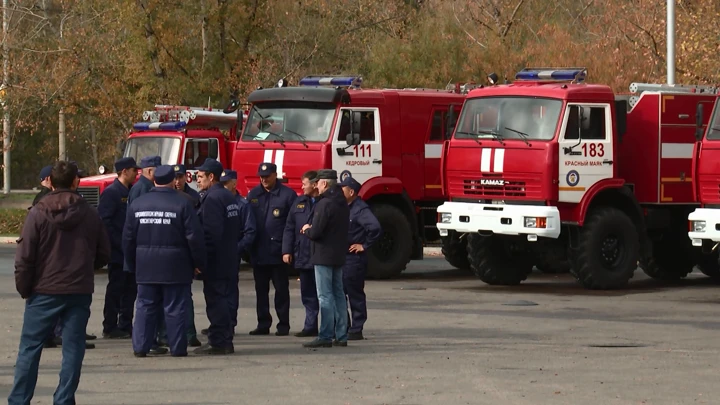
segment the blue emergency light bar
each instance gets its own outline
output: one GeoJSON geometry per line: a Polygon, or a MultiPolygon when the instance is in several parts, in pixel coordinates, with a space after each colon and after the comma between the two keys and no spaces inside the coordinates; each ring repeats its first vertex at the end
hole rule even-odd
{"type": "Polygon", "coordinates": [[[563,68],[559,69],[549,68],[526,68],[516,74],[515,80],[534,81],[541,81],[545,80],[550,81],[570,81],[583,82],[586,78],[588,69],[579,67],[577,68],[563,68]]]}
{"type": "Polygon", "coordinates": [[[180,130],[185,127],[187,123],[183,121],[173,121],[171,122],[141,122],[133,124],[133,129],[137,131],[167,130],[173,131],[180,130]]]}
{"type": "Polygon", "coordinates": [[[360,87],[362,81],[362,77],[333,77],[313,76],[309,76],[300,80],[299,85],[302,86],[330,86],[353,87],[360,87]]]}

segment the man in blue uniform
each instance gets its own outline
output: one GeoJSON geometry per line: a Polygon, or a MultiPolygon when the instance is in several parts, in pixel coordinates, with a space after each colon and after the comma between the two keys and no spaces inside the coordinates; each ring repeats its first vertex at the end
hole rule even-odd
{"type": "Polygon", "coordinates": [[[351,320],[348,330],[348,340],[363,340],[363,326],[367,319],[367,309],[364,288],[368,262],[367,252],[382,234],[381,226],[368,205],[358,195],[362,185],[351,177],[347,177],[340,185],[350,209],[350,218],[348,242],[349,246],[343,270],[343,284],[345,293],[348,297],[351,314],[351,320]]]}
{"type": "Polygon", "coordinates": [[[194,207],[199,208],[199,204],[201,196],[197,191],[188,185],[186,179],[187,171],[185,165],[181,164],[174,166],[176,176],[174,184],[174,188],[185,193],[185,195],[190,197],[194,207]]]}
{"type": "Polygon", "coordinates": [[[203,274],[203,290],[206,302],[206,310],[209,321],[208,336],[209,343],[194,350],[199,354],[229,354],[234,352],[231,309],[233,297],[232,282],[237,287],[238,258],[237,251],[238,233],[240,229],[239,207],[233,195],[219,183],[220,177],[223,170],[222,165],[216,160],[209,158],[198,168],[197,177],[198,186],[206,192],[202,198],[198,214],[202,222],[207,253],[207,266],[203,274]]]}
{"type": "Polygon", "coordinates": [[[167,321],[170,352],[174,356],[187,356],[186,324],[188,304],[193,274],[204,270],[206,256],[204,239],[200,222],[190,202],[173,189],[175,174],[172,166],[164,165],[155,170],[155,187],[137,199],[128,209],[128,215],[123,234],[123,248],[130,271],[135,272],[138,285],[137,314],[133,331],[133,349],[136,357],[146,357],[154,343],[159,316],[164,316],[167,321]]]}
{"type": "Polygon", "coordinates": [[[301,178],[304,193],[296,199],[288,215],[283,237],[283,261],[298,270],[300,277],[301,300],[305,309],[305,320],[303,329],[294,336],[299,337],[318,336],[318,325],[319,305],[317,293],[314,268],[310,261],[311,249],[311,241],[300,233],[303,226],[309,222],[315,200],[318,195],[315,179],[317,171],[307,171],[301,178]]]}
{"type": "Polygon", "coordinates": [[[161,165],[161,160],[160,156],[149,156],[141,159],[140,167],[142,170],[142,174],[136,183],[132,187],[129,192],[127,204],[130,204],[141,195],[148,192],[154,185],[153,181],[154,179],[154,173],[157,167],[161,165]]]}
{"type": "MultiPolygon", "coordinates": [[[[220,181],[226,189],[233,194],[238,205],[240,221],[240,230],[237,245],[238,258],[241,258],[245,252],[249,251],[255,239],[256,231],[256,221],[252,209],[249,205],[247,200],[238,193],[237,188],[237,172],[233,170],[226,170],[221,173],[220,181]]],[[[232,285],[231,317],[233,332],[237,324],[237,313],[239,306],[239,293],[237,273],[232,285]]]]}
{"type": "Polygon", "coordinates": [[[138,167],[133,157],[120,158],[115,163],[115,170],[118,176],[100,195],[98,206],[98,212],[103,221],[111,242],[112,252],[111,258],[108,268],[108,283],[105,295],[103,329],[103,337],[113,339],[126,339],[131,337],[132,324],[134,305],[137,293],[137,288],[133,273],[123,271],[124,258],[122,248],[122,234],[126,219],[129,189],[137,176],[138,167]]]}
{"type": "Polygon", "coordinates": [[[247,196],[257,221],[257,236],[251,252],[251,259],[255,283],[256,297],[256,307],[258,322],[257,328],[250,332],[250,335],[269,335],[272,324],[269,302],[269,290],[271,279],[275,290],[275,308],[278,318],[276,336],[288,336],[290,331],[289,316],[290,298],[289,294],[288,267],[283,261],[282,240],[288,214],[297,195],[294,191],[277,181],[277,168],[275,164],[265,162],[260,164],[257,173],[260,178],[260,184],[252,189],[247,196]]]}

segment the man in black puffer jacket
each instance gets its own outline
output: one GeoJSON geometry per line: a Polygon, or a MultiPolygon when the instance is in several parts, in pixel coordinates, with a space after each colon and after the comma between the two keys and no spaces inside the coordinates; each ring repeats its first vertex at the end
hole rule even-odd
{"type": "Polygon", "coordinates": [[[342,267],[345,263],[348,244],[349,218],[349,208],[341,188],[337,183],[337,171],[324,169],[317,172],[317,187],[320,194],[318,198],[310,221],[300,231],[312,241],[312,251],[311,262],[314,266],[321,318],[318,338],[302,346],[313,348],[320,347],[347,346],[347,305],[344,292],[342,276],[342,267]],[[336,341],[332,342],[333,328],[336,341]]]}

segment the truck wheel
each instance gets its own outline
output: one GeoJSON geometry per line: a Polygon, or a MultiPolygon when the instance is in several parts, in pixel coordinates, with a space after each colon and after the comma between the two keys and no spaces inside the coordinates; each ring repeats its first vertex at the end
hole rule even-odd
{"type": "Polygon", "coordinates": [[[698,269],[705,275],[714,279],[720,279],[720,270],[719,255],[717,250],[710,253],[704,253],[698,248],[694,250],[694,254],[698,269]]]}
{"type": "Polygon", "coordinates": [[[467,243],[467,249],[470,266],[477,278],[490,285],[516,285],[522,282],[532,270],[533,265],[530,257],[517,242],[509,238],[503,238],[497,235],[487,236],[482,236],[478,234],[470,234],[466,235],[467,243]]]}
{"type": "Polygon", "coordinates": [[[467,237],[460,238],[457,232],[453,231],[449,231],[449,235],[446,237],[442,237],[443,246],[442,248],[442,252],[447,262],[451,265],[459,269],[466,270],[470,270],[470,263],[468,258],[467,243],[467,237]]]}
{"type": "Polygon", "coordinates": [[[640,260],[640,266],[647,275],[653,278],[670,281],[684,278],[693,270],[694,264],[691,241],[687,236],[687,232],[682,233],[672,232],[664,232],[660,239],[652,241],[652,256],[640,260]]]}
{"type": "Polygon", "coordinates": [[[387,279],[399,275],[405,268],[411,257],[413,236],[410,225],[405,215],[396,207],[384,204],[378,204],[371,207],[382,228],[383,232],[380,238],[370,250],[368,257],[368,278],[387,279]]]}
{"type": "Polygon", "coordinates": [[[637,267],[639,252],[639,237],[635,226],[631,219],[622,211],[611,207],[601,207],[592,213],[577,237],[577,248],[572,261],[572,273],[586,289],[612,289],[626,285],[637,267]]]}

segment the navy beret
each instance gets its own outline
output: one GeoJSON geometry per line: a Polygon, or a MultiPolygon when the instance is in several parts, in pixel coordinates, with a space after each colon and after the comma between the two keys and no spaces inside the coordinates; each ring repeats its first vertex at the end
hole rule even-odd
{"type": "Polygon", "coordinates": [[[169,184],[175,180],[175,172],[172,166],[168,165],[162,165],[157,167],[154,175],[155,179],[154,180],[156,184],[161,185],[165,185],[169,184]]]}

